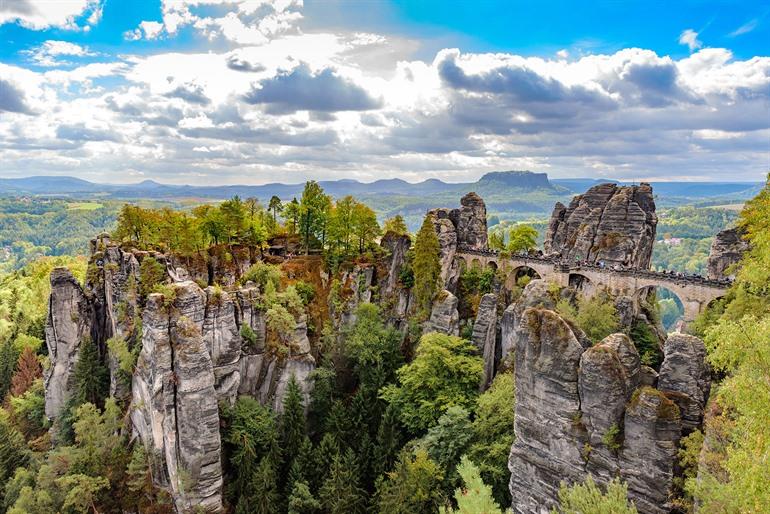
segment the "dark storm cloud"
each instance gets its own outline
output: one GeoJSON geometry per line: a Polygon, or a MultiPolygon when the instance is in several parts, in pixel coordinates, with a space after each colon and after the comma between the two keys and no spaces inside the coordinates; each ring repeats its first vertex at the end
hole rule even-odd
{"type": "Polygon", "coordinates": [[[0,111],[13,112],[17,113],[30,114],[31,112],[25,103],[25,98],[23,93],[12,84],[10,82],[0,79],[0,111]]]}
{"type": "Polygon", "coordinates": [[[245,101],[252,104],[268,104],[268,112],[276,114],[294,112],[301,110],[328,112],[345,111],[361,111],[375,109],[381,106],[381,100],[371,96],[361,87],[349,80],[338,75],[330,67],[314,74],[307,65],[303,64],[288,72],[284,72],[261,82],[243,97],[245,101]]]}

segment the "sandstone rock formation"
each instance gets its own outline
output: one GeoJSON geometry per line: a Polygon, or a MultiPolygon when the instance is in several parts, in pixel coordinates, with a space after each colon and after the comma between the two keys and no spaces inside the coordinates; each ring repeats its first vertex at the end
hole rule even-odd
{"type": "MultiPolygon", "coordinates": [[[[516,303],[506,310],[502,325],[513,324],[513,329],[506,327],[504,337],[511,337],[514,346],[516,395],[514,432],[516,437],[509,457],[510,485],[514,513],[546,512],[557,504],[560,482],[582,482],[589,474],[601,485],[620,475],[629,485],[629,497],[643,514],[670,512],[678,446],[681,435],[700,424],[709,381],[702,342],[693,336],[671,335],[665,347],[666,358],[656,390],[654,371],[641,365],[637,350],[627,335],[614,333],[593,347],[580,331],[553,311],[541,306],[528,306],[519,314],[516,303]]],[[[538,285],[531,288],[532,298],[520,298],[521,305],[538,303],[538,285]]]]}
{"type": "Polygon", "coordinates": [[[51,363],[44,375],[45,391],[45,412],[47,417],[54,418],[60,414],[72,392],[73,384],[72,377],[79,354],[81,342],[91,337],[92,309],[80,285],[67,268],[55,268],[50,275],[51,295],[49,299],[48,316],[45,330],[47,347],[51,363]]]}
{"type": "Polygon", "coordinates": [[[484,361],[483,373],[480,385],[480,390],[482,391],[488,388],[494,378],[496,363],[497,333],[497,295],[493,293],[483,295],[480,301],[475,322],[473,328],[471,340],[478,350],[484,361]]]}
{"type": "Polygon", "coordinates": [[[507,307],[503,314],[500,322],[501,334],[501,360],[504,361],[515,347],[515,341],[516,331],[523,312],[530,307],[542,307],[548,309],[555,309],[555,303],[551,295],[548,290],[548,283],[544,280],[537,279],[532,281],[527,285],[519,298],[513,303],[507,307]]]}
{"type": "Polygon", "coordinates": [[[739,229],[735,228],[731,228],[719,232],[715,237],[712,243],[708,260],[707,271],[708,278],[713,279],[734,278],[734,273],[728,272],[728,268],[740,261],[743,255],[748,249],[748,242],[744,240],[739,229]]]}
{"type": "Polygon", "coordinates": [[[686,434],[697,428],[702,424],[704,409],[709,396],[710,388],[710,372],[705,360],[706,356],[706,350],[703,341],[694,336],[680,333],[672,333],[667,339],[664,346],[664,360],[661,366],[658,379],[658,389],[668,394],[678,406],[681,412],[683,429],[686,434]]]}
{"type": "Polygon", "coordinates": [[[573,261],[604,262],[608,265],[616,265],[638,268],[649,268],[657,221],[651,185],[644,183],[638,186],[624,186],[608,183],[595,186],[582,195],[575,196],[567,208],[558,202],[553,211],[545,239],[545,252],[559,254],[562,260],[573,261]]]}
{"type": "Polygon", "coordinates": [[[132,384],[132,400],[131,417],[133,428],[151,453],[161,456],[153,471],[154,480],[171,491],[178,511],[186,512],[198,507],[213,513],[222,509],[222,476],[218,410],[212,361],[200,331],[204,316],[205,294],[193,281],[176,284],[174,300],[157,293],[149,296],[143,315],[144,337],[132,384]]]}
{"type": "Polygon", "coordinates": [[[449,291],[445,290],[438,294],[436,300],[434,300],[430,317],[424,326],[424,333],[433,332],[438,332],[456,336],[459,336],[459,327],[458,298],[449,291]]]}
{"type": "Polygon", "coordinates": [[[457,241],[459,245],[468,247],[477,250],[486,250],[488,246],[487,221],[486,207],[482,198],[474,192],[470,192],[461,198],[461,207],[454,216],[453,219],[457,232],[457,241]]]}
{"type": "Polygon", "coordinates": [[[451,213],[446,209],[436,209],[429,212],[432,218],[439,242],[440,250],[440,260],[441,269],[440,280],[444,287],[451,291],[455,291],[459,277],[459,267],[455,259],[457,251],[457,232],[454,224],[449,217],[451,213]]]}

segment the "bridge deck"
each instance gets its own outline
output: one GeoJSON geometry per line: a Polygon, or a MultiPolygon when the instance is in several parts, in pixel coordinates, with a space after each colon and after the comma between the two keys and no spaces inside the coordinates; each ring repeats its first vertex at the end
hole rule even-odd
{"type": "Polygon", "coordinates": [[[673,284],[680,286],[694,285],[722,290],[728,289],[733,281],[729,279],[716,280],[698,275],[683,274],[671,272],[661,272],[637,268],[615,268],[584,263],[570,263],[547,257],[535,256],[527,254],[516,254],[509,256],[501,257],[499,252],[492,250],[478,250],[465,247],[461,247],[457,249],[459,255],[478,256],[513,262],[524,266],[530,263],[538,263],[551,265],[563,273],[579,273],[583,271],[597,272],[621,276],[643,278],[673,284]]]}

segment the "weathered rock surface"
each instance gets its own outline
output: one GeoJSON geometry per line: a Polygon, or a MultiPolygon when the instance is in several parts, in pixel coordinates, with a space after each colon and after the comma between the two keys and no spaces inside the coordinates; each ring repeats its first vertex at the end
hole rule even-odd
{"type": "Polygon", "coordinates": [[[222,510],[222,476],[218,410],[212,359],[199,330],[204,317],[205,294],[194,282],[183,282],[175,286],[176,296],[171,309],[164,305],[164,297],[158,293],[149,296],[143,315],[143,344],[133,379],[131,418],[134,429],[147,448],[159,457],[152,474],[157,483],[171,491],[178,511],[187,512],[197,508],[210,512],[222,510]]]}
{"type": "Polygon", "coordinates": [[[376,276],[374,267],[370,266],[363,266],[355,265],[352,269],[343,271],[340,278],[340,286],[339,295],[344,302],[339,313],[335,311],[336,307],[334,303],[330,300],[329,308],[337,328],[355,323],[356,317],[356,310],[360,304],[370,302],[372,298],[372,286],[374,285],[376,276]]]}
{"type": "Polygon", "coordinates": [[[459,275],[459,267],[456,261],[455,257],[457,250],[457,234],[455,226],[449,218],[449,212],[445,209],[437,209],[430,212],[438,238],[440,249],[440,261],[441,269],[440,280],[446,290],[455,291],[459,275]]]}
{"type": "Polygon", "coordinates": [[[407,235],[397,235],[392,232],[388,232],[382,238],[380,245],[387,251],[388,255],[385,261],[385,274],[381,283],[381,293],[384,298],[390,297],[397,293],[401,272],[406,262],[406,255],[410,248],[411,244],[411,238],[407,235]]]}
{"type": "Polygon", "coordinates": [[[748,250],[749,246],[747,241],[743,239],[741,231],[736,228],[730,228],[719,232],[715,237],[712,243],[710,250],[707,267],[707,275],[709,279],[715,279],[734,278],[734,272],[728,272],[728,268],[740,261],[744,253],[748,250]]]}
{"type": "Polygon", "coordinates": [[[214,373],[215,387],[218,399],[226,399],[231,403],[235,401],[240,381],[240,365],[242,340],[236,320],[235,311],[235,305],[230,294],[220,289],[211,286],[205,289],[206,298],[204,318],[202,324],[202,336],[210,355],[214,373]]]}
{"type": "Polygon", "coordinates": [[[567,208],[558,202],[553,211],[545,239],[545,250],[547,254],[558,253],[563,260],[574,261],[604,262],[608,265],[617,265],[639,268],[649,268],[657,221],[651,185],[644,183],[638,186],[624,186],[608,183],[595,186],[582,195],[575,196],[567,208]]]}
{"type": "Polygon", "coordinates": [[[476,250],[486,250],[488,246],[487,221],[486,207],[482,198],[474,192],[470,192],[461,198],[461,208],[457,211],[455,224],[457,232],[457,241],[459,245],[469,247],[476,250]]]}
{"type": "Polygon", "coordinates": [[[445,290],[438,294],[436,299],[433,304],[429,320],[425,324],[424,329],[424,333],[433,332],[438,332],[450,335],[459,336],[459,327],[458,298],[449,291],[445,290]]]}
{"type": "Polygon", "coordinates": [[[483,295],[480,301],[475,322],[473,328],[471,340],[478,350],[484,361],[483,373],[480,385],[480,390],[484,391],[488,388],[494,377],[496,362],[497,330],[497,296],[493,292],[483,295]]]}
{"type": "Polygon", "coordinates": [[[626,411],[624,423],[624,440],[620,455],[620,476],[628,485],[629,496],[634,502],[639,512],[661,514],[671,511],[670,505],[674,465],[678,450],[678,445],[681,435],[681,423],[678,407],[660,391],[650,388],[640,388],[635,393],[626,411]]]}
{"type": "Polygon", "coordinates": [[[87,338],[91,338],[92,309],[80,285],[72,274],[65,268],[55,268],[50,277],[51,287],[46,328],[46,342],[51,363],[49,368],[44,372],[45,394],[45,412],[47,417],[54,418],[61,413],[67,400],[73,392],[73,373],[78,359],[81,343],[87,338]]]}
{"type": "MultiPolygon", "coordinates": [[[[641,365],[637,349],[625,334],[612,334],[593,347],[580,331],[551,310],[537,306],[529,306],[517,316],[515,304],[506,309],[502,325],[513,324],[514,370],[516,394],[514,431],[515,439],[509,458],[510,484],[514,513],[546,512],[557,504],[560,482],[583,482],[589,474],[598,484],[605,484],[618,475],[629,483],[629,497],[642,513],[663,513],[671,510],[676,457],[683,428],[698,426],[701,420],[683,410],[683,416],[677,404],[689,406],[707,398],[709,381],[702,342],[691,336],[672,335],[667,343],[667,364],[661,368],[660,390],[651,387],[656,378],[654,370],[641,365]]],[[[521,298],[521,304],[538,304],[538,286],[534,286],[531,298],[521,298]]],[[[505,336],[512,334],[509,326],[505,336]]]]}
{"type": "Polygon", "coordinates": [[[548,290],[548,283],[544,280],[537,279],[529,282],[519,298],[505,309],[500,321],[501,339],[501,360],[504,361],[514,348],[516,331],[519,321],[524,310],[530,307],[540,307],[548,309],[555,309],[555,303],[551,295],[548,290]]]}
{"type": "Polygon", "coordinates": [[[706,360],[706,350],[703,341],[694,336],[680,333],[672,333],[667,339],[664,346],[664,360],[661,366],[658,379],[658,389],[666,393],[675,393],[669,397],[678,405],[681,412],[683,428],[685,435],[701,425],[705,406],[710,392],[710,373],[706,360]]]}

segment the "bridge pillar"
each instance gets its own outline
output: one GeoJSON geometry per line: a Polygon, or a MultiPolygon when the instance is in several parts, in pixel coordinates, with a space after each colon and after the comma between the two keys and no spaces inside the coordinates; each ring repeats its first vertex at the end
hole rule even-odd
{"type": "Polygon", "coordinates": [[[704,307],[703,303],[693,300],[684,300],[683,303],[684,311],[681,323],[679,327],[680,331],[684,331],[691,323],[695,321],[696,317],[701,313],[704,307]]]}

